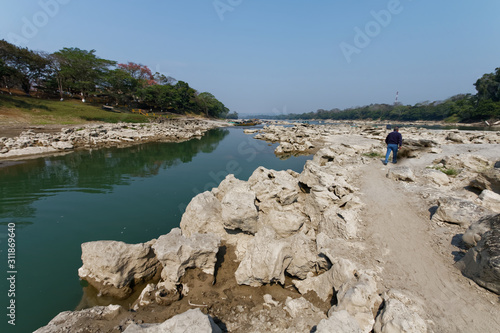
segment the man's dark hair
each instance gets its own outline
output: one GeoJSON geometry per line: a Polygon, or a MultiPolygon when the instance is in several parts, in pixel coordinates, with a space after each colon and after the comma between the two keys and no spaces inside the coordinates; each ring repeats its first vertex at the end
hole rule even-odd
{"type": "Polygon", "coordinates": [[[394,126],[394,131],[398,131],[399,129],[400,128],[396,126],[395,128],[394,126]]]}

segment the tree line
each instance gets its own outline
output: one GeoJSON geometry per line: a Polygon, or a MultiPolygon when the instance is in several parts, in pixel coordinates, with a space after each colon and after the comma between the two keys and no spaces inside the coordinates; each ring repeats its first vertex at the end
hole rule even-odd
{"type": "Polygon", "coordinates": [[[500,119],[500,68],[496,68],[495,72],[491,73],[485,74],[474,83],[477,92],[475,95],[469,94],[459,94],[451,97],[443,101],[425,102],[421,102],[414,105],[402,105],[401,103],[389,104],[375,104],[359,107],[348,108],[343,110],[336,108],[329,110],[320,109],[314,112],[299,114],[278,115],[272,118],[281,119],[322,119],[345,120],[378,120],[409,121],[424,120],[458,122],[471,122],[500,119]]]}
{"type": "Polygon", "coordinates": [[[159,73],[154,73],[146,66],[132,62],[120,63],[98,57],[95,50],[83,50],[75,47],[62,49],[53,53],[42,52],[19,47],[4,40],[0,40],[0,85],[10,91],[18,88],[28,95],[34,92],[41,95],[62,100],[69,98],[80,98],[83,102],[88,101],[127,108],[140,108],[181,114],[190,113],[203,114],[208,117],[227,118],[237,118],[237,113],[231,111],[210,92],[198,92],[187,83],[159,73]]]}

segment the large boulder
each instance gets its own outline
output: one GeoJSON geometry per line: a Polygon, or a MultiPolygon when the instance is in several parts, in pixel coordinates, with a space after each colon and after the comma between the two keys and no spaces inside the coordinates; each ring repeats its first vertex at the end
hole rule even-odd
{"type": "Polygon", "coordinates": [[[311,188],[316,185],[318,185],[322,187],[326,187],[330,186],[335,183],[335,176],[329,173],[325,172],[323,168],[318,164],[311,160],[307,160],[303,170],[299,177],[299,182],[309,188],[311,188]]]}
{"type": "Polygon", "coordinates": [[[400,166],[398,167],[394,167],[388,170],[387,177],[387,178],[395,180],[405,181],[409,182],[413,182],[415,181],[415,177],[413,171],[408,167],[404,166],[400,166]]]}
{"type": "Polygon", "coordinates": [[[127,333],[162,333],[166,332],[171,333],[183,333],[187,332],[206,333],[222,333],[222,330],[218,327],[210,316],[202,313],[200,309],[191,309],[183,313],[175,316],[159,324],[131,324],[122,332],[127,333]]]}
{"type": "Polygon", "coordinates": [[[295,234],[299,231],[304,224],[308,222],[309,219],[302,212],[292,205],[292,209],[276,210],[272,210],[265,214],[261,214],[260,219],[261,224],[272,227],[276,233],[279,238],[286,238],[295,234]]]}
{"type": "Polygon", "coordinates": [[[237,283],[256,287],[273,282],[278,282],[284,285],[285,279],[284,273],[286,269],[292,261],[292,255],[290,243],[287,239],[278,239],[275,231],[269,227],[263,227],[255,236],[249,244],[245,255],[238,268],[235,273],[237,283]]]}
{"type": "Polygon", "coordinates": [[[466,137],[462,135],[457,132],[450,132],[445,139],[456,143],[465,143],[468,141],[466,137]]]}
{"type": "Polygon", "coordinates": [[[328,315],[330,316],[337,311],[346,310],[349,314],[355,318],[363,332],[367,333],[372,330],[375,322],[375,316],[382,300],[378,293],[377,284],[374,277],[370,274],[366,273],[361,273],[357,279],[353,279],[343,284],[339,289],[337,293],[338,304],[334,306],[329,310],[328,315]]]}
{"type": "Polygon", "coordinates": [[[493,191],[500,194],[500,168],[495,167],[482,172],[470,181],[470,186],[477,188],[481,190],[485,190],[485,189],[493,191]]]}
{"type": "Polygon", "coordinates": [[[87,281],[99,291],[99,295],[116,297],[117,298],[125,298],[131,295],[134,286],[148,281],[154,278],[161,271],[161,266],[156,258],[151,246],[152,242],[136,244],[127,244],[123,242],[115,241],[96,241],[81,244],[83,265],[79,268],[78,273],[79,277],[87,281]]]}
{"type": "Polygon", "coordinates": [[[447,185],[451,182],[450,181],[449,177],[443,172],[439,170],[433,169],[425,169],[422,174],[424,178],[428,179],[431,183],[441,186],[447,185]]]}
{"type": "Polygon", "coordinates": [[[476,246],[481,239],[484,233],[491,230],[491,222],[497,217],[493,215],[489,215],[476,221],[470,225],[464,234],[462,238],[464,242],[468,247],[472,247],[476,246]]]}
{"type": "Polygon", "coordinates": [[[222,211],[221,213],[224,227],[231,230],[240,230],[254,235],[258,229],[258,211],[256,205],[255,206],[256,197],[254,192],[250,190],[249,185],[245,182],[237,182],[229,189],[225,193],[221,200],[222,211]]]}
{"type": "Polygon", "coordinates": [[[357,269],[351,261],[341,258],[336,258],[332,265],[328,271],[316,276],[312,272],[308,274],[307,278],[303,280],[293,280],[293,283],[302,295],[310,291],[314,291],[321,300],[326,301],[332,297],[335,291],[339,289],[344,284],[354,278],[357,271],[357,269]]]}
{"type": "Polygon", "coordinates": [[[470,249],[458,264],[464,275],[472,279],[478,284],[500,295],[500,214],[483,221],[483,225],[489,225],[489,230],[483,233],[479,241],[476,246],[470,249]]]}
{"type": "MultiPolygon", "coordinates": [[[[274,201],[284,206],[292,204],[297,201],[300,191],[298,184],[298,174],[292,170],[282,171],[278,171],[267,169],[263,167],[259,167],[253,172],[248,181],[251,190],[255,193],[256,197],[260,204],[270,201],[274,201]]],[[[260,206],[259,210],[263,210],[260,206]]]]}
{"type": "Polygon", "coordinates": [[[374,333],[420,333],[427,332],[427,324],[422,318],[419,313],[423,313],[421,307],[401,292],[395,290],[391,290],[383,294],[384,303],[383,307],[377,317],[374,327],[374,333]]]}
{"type": "Polygon", "coordinates": [[[335,238],[340,237],[344,239],[352,239],[356,238],[357,234],[357,228],[359,219],[358,212],[352,209],[342,209],[334,206],[327,209],[323,214],[319,224],[318,231],[326,234],[331,238],[335,238]]]}
{"type": "Polygon", "coordinates": [[[318,252],[317,252],[315,239],[301,232],[300,232],[288,238],[291,249],[292,260],[286,269],[286,271],[289,275],[303,279],[307,277],[309,273],[315,273],[326,268],[328,264],[324,258],[320,257],[318,252]]]}
{"type": "Polygon", "coordinates": [[[479,196],[482,205],[490,209],[495,212],[500,213],[500,194],[498,194],[490,190],[484,189],[479,196]]]}
{"type": "Polygon", "coordinates": [[[471,171],[480,173],[484,170],[488,169],[492,166],[492,162],[485,158],[481,156],[469,154],[458,154],[454,155],[446,156],[440,159],[437,159],[432,163],[437,164],[442,164],[445,168],[450,169],[454,169],[459,171],[465,169],[471,171]]]}
{"type": "Polygon", "coordinates": [[[337,208],[336,202],[340,199],[332,192],[328,191],[326,187],[322,187],[318,185],[314,185],[310,190],[310,191],[305,198],[304,207],[304,211],[308,216],[310,220],[312,228],[316,230],[318,229],[321,223],[325,219],[330,217],[324,214],[328,210],[337,208]]]}
{"type": "Polygon", "coordinates": [[[481,206],[477,205],[470,201],[452,197],[444,197],[439,199],[438,200],[438,207],[432,217],[432,221],[437,222],[443,222],[461,225],[466,227],[470,225],[472,221],[476,221],[485,216],[493,213],[490,210],[481,206]]]}
{"type": "Polygon", "coordinates": [[[213,234],[192,234],[189,238],[182,235],[181,229],[175,227],[169,234],[160,236],[153,246],[156,256],[163,267],[161,277],[166,281],[174,283],[178,282],[188,268],[200,268],[207,274],[214,275],[214,271],[217,258],[216,257],[221,239],[220,236],[213,234]]]}
{"type": "Polygon", "coordinates": [[[196,233],[207,233],[211,232],[224,237],[226,234],[222,221],[222,207],[220,202],[211,191],[206,191],[195,196],[188,205],[183,215],[180,223],[180,227],[182,230],[183,235],[188,237],[196,233]]]}

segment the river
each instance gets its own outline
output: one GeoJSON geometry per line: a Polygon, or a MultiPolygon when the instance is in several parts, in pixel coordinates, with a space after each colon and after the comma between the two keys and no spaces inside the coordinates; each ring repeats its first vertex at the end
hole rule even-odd
{"type": "Polygon", "coordinates": [[[275,144],[271,145],[243,133],[243,128],[222,128],[209,131],[203,138],[180,143],[151,143],[125,148],[115,148],[73,152],[65,155],[39,158],[0,168],[0,250],[3,275],[0,286],[3,313],[0,332],[30,332],[46,324],[61,311],[74,310],[82,300],[83,289],[76,270],[81,266],[81,242],[100,240],[115,240],[130,243],[145,242],[167,233],[173,228],[178,226],[186,206],[195,195],[218,185],[228,173],[233,173],[237,178],[246,180],[259,165],[277,170],[291,169],[300,173],[309,156],[292,157],[283,161],[274,155],[275,144]],[[15,258],[14,267],[8,267],[8,239],[15,239],[15,258]],[[9,305],[15,301],[15,326],[8,324],[9,305]],[[15,284],[7,280],[12,274],[15,278],[15,284]],[[14,227],[14,235],[9,233],[9,226],[14,227]],[[13,288],[14,295],[8,291],[13,288]]]}

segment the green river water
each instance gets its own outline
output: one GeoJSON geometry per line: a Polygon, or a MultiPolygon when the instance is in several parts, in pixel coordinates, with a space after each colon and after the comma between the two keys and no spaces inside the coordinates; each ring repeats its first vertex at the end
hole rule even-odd
{"type": "Polygon", "coordinates": [[[275,147],[243,133],[242,127],[210,130],[203,138],[181,143],[153,143],[124,148],[116,148],[74,152],[66,155],[38,158],[0,168],[0,263],[3,277],[0,282],[1,317],[0,332],[31,332],[46,324],[61,311],[74,310],[82,300],[83,290],[77,271],[81,264],[81,242],[100,240],[115,240],[130,243],[145,242],[164,234],[179,225],[182,214],[193,196],[218,185],[228,173],[233,173],[237,178],[246,180],[259,165],[278,170],[290,169],[300,172],[309,156],[294,157],[284,160],[278,159],[274,154],[275,147]],[[15,326],[8,323],[13,319],[12,312],[15,316],[15,326]]]}

